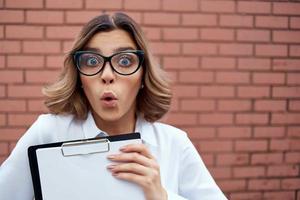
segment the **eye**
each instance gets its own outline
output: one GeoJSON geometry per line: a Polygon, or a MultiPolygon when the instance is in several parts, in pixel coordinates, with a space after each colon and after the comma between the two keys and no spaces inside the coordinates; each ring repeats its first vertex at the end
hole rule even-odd
{"type": "Polygon", "coordinates": [[[87,66],[95,66],[99,64],[99,60],[98,62],[97,58],[93,57],[88,57],[90,58],[87,58],[86,62],[87,66]]]}
{"type": "Polygon", "coordinates": [[[130,58],[126,56],[122,56],[119,60],[118,63],[120,66],[127,67],[131,65],[132,63],[130,58]]]}

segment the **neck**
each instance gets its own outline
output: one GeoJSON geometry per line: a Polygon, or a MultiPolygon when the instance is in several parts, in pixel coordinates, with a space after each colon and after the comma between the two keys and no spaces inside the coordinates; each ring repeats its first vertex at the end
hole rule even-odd
{"type": "Polygon", "coordinates": [[[134,113],[128,113],[127,116],[124,116],[119,119],[120,120],[114,121],[105,121],[98,116],[96,115],[98,114],[94,113],[93,114],[97,127],[99,128],[103,131],[110,135],[117,135],[134,132],[135,128],[136,121],[136,117],[134,113]]]}

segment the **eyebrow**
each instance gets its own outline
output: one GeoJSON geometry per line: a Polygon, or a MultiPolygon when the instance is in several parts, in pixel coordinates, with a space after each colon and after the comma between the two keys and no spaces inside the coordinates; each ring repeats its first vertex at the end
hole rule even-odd
{"type": "MultiPolygon", "coordinates": [[[[137,50],[134,48],[129,46],[127,47],[119,47],[113,50],[114,53],[122,51],[131,50],[137,50]]],[[[84,47],[83,50],[88,51],[94,51],[99,53],[103,53],[102,52],[99,48],[93,47],[84,47]]]]}

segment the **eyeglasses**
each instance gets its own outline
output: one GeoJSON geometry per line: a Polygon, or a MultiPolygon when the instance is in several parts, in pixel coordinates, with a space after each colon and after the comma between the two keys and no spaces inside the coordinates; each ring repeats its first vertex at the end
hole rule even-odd
{"type": "Polygon", "coordinates": [[[92,76],[97,74],[104,69],[106,62],[110,62],[110,65],[115,72],[121,75],[130,75],[135,73],[141,66],[144,59],[144,52],[141,50],[128,50],[124,51],[118,52],[108,57],[102,55],[98,53],[91,51],[79,51],[75,52],[73,56],[74,62],[76,66],[80,73],[88,76],[92,76]]]}

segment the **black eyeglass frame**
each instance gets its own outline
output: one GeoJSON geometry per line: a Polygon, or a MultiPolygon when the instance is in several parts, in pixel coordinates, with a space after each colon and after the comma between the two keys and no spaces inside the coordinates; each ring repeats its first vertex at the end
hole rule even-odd
{"type": "Polygon", "coordinates": [[[141,50],[125,50],[127,51],[123,51],[117,52],[108,57],[102,55],[94,51],[77,51],[74,53],[73,54],[73,61],[75,64],[79,72],[80,73],[87,76],[93,76],[101,72],[104,68],[107,62],[109,62],[110,65],[114,72],[121,75],[128,76],[133,74],[138,71],[140,67],[141,67],[144,60],[144,52],[141,50]],[[116,56],[115,55],[121,54],[123,53],[133,53],[137,55],[139,60],[139,63],[137,69],[132,72],[128,74],[121,73],[116,70],[113,66],[111,62],[112,57],[116,56]],[[104,60],[104,62],[102,66],[98,71],[92,74],[87,74],[83,72],[80,70],[79,61],[79,57],[85,53],[91,53],[99,56],[103,58],[104,60]]]}

